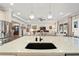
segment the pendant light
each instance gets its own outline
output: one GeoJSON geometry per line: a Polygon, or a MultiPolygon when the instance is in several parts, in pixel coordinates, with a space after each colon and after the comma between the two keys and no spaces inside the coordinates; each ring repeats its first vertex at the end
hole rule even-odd
{"type": "Polygon", "coordinates": [[[30,13],[29,17],[31,20],[35,18],[33,10],[33,5],[31,5],[31,15],[30,13]]]}
{"type": "Polygon", "coordinates": [[[18,11],[17,15],[21,15],[20,11],[19,13],[18,11]]]}
{"type": "Polygon", "coordinates": [[[51,8],[51,4],[50,2],[49,7],[48,19],[52,19],[52,13],[51,8]]]}
{"type": "Polygon", "coordinates": [[[35,18],[34,14],[31,13],[29,17],[30,19],[34,19],[35,18]]]}

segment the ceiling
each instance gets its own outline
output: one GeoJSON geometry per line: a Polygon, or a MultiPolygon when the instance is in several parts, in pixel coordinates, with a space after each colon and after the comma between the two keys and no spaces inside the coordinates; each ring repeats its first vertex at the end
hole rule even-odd
{"type": "Polygon", "coordinates": [[[6,10],[10,9],[9,8],[13,9],[13,10],[15,14],[20,13],[22,14],[20,16],[25,19],[29,19],[29,16],[32,12],[35,16],[35,18],[45,18],[46,19],[49,13],[50,10],[51,12],[53,17],[52,21],[53,19],[56,20],[57,20],[67,16],[71,16],[77,14],[79,14],[79,3],[50,3],[52,4],[48,3],[13,3],[15,4],[11,6],[10,3],[0,3],[0,9],[3,10],[1,9],[6,10]]]}

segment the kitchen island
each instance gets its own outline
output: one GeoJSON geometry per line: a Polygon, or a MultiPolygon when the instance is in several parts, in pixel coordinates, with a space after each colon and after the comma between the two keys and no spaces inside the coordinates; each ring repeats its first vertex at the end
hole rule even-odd
{"type": "Polygon", "coordinates": [[[57,48],[58,49],[47,49],[43,50],[29,49],[25,49],[26,45],[31,42],[34,42],[32,43],[37,42],[35,40],[35,36],[26,36],[19,38],[11,42],[4,44],[1,46],[0,47],[0,55],[8,55],[21,56],[44,56],[42,55],[47,56],[64,56],[70,54],[74,54],[79,55],[79,48],[78,44],[79,46],[78,38],[71,37],[57,36],[45,36],[41,42],[44,43],[49,42],[54,44],[57,48]]]}

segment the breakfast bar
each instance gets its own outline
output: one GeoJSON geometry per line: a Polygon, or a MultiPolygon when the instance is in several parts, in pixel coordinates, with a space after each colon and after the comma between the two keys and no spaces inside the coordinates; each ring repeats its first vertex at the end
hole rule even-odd
{"type": "Polygon", "coordinates": [[[79,47],[75,47],[77,46],[73,43],[75,42],[73,37],[69,37],[57,36],[47,36],[43,39],[44,40],[40,42],[44,43],[48,43],[49,42],[54,44],[57,48],[58,49],[44,49],[46,50],[42,49],[44,50],[36,49],[25,49],[26,45],[28,45],[28,43],[36,43],[35,38],[35,36],[25,36],[20,38],[19,38],[11,42],[5,44],[1,46],[0,47],[0,55],[10,55],[19,56],[17,55],[26,56],[24,55],[28,56],[32,55],[32,56],[36,55],[37,56],[44,56],[42,55],[47,56],[45,55],[51,56],[55,56],[53,55],[57,56],[61,56],[64,55],[62,56],[68,55],[78,54],[77,55],[79,54],[79,47]]]}

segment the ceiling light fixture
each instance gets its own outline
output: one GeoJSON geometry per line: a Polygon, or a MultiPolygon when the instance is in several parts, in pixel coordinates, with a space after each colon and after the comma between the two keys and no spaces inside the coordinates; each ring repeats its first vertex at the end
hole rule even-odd
{"type": "Polygon", "coordinates": [[[48,19],[52,19],[53,18],[51,14],[49,14],[48,17],[48,19]]]}
{"type": "Polygon", "coordinates": [[[49,5],[49,10],[48,19],[52,19],[52,15],[51,8],[51,2],[49,5]]]}
{"type": "Polygon", "coordinates": [[[34,19],[35,17],[32,13],[29,17],[30,19],[34,19]]]}
{"type": "Polygon", "coordinates": [[[20,11],[19,13],[18,11],[17,15],[21,15],[20,11]]]}
{"type": "Polygon", "coordinates": [[[31,8],[31,13],[29,17],[30,19],[34,19],[35,18],[33,10],[33,4],[31,8]]]}

